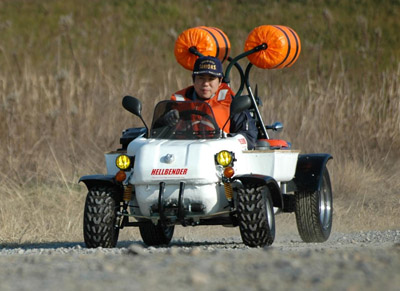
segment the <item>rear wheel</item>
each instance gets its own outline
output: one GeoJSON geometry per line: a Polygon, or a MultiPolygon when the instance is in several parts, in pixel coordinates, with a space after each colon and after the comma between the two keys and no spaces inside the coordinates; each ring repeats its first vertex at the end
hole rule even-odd
{"type": "Polygon", "coordinates": [[[275,220],[272,201],[269,189],[265,186],[258,187],[249,185],[247,187],[238,190],[237,201],[237,206],[239,226],[242,239],[245,245],[252,247],[259,247],[268,246],[273,243],[275,236],[275,220]]]}
{"type": "Polygon", "coordinates": [[[139,228],[141,236],[145,244],[149,246],[165,245],[169,244],[173,236],[174,230],[175,225],[169,226],[163,226],[160,222],[156,225],[155,225],[150,221],[140,224],[139,228]]]}
{"type": "Polygon", "coordinates": [[[304,242],[325,242],[329,237],[331,232],[332,224],[333,201],[330,179],[328,171],[326,167],[323,172],[322,181],[320,189],[314,192],[308,192],[304,191],[296,193],[296,202],[295,210],[297,226],[300,236],[304,242]]]}
{"type": "Polygon", "coordinates": [[[85,203],[83,229],[85,245],[89,248],[103,247],[108,248],[115,247],[117,243],[119,234],[119,229],[116,225],[117,210],[118,212],[120,205],[119,192],[117,188],[108,186],[95,186],[89,190],[85,203]]]}

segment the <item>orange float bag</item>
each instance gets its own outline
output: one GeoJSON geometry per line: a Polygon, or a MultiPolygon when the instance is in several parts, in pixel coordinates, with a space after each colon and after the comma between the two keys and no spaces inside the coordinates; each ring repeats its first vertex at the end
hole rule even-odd
{"type": "Polygon", "coordinates": [[[290,67],[295,63],[299,56],[301,49],[300,39],[295,31],[289,27],[277,25],[265,25],[254,28],[249,34],[244,47],[245,52],[250,50],[264,43],[267,44],[267,49],[256,52],[247,56],[250,62],[257,67],[264,69],[272,69],[290,67]]]}
{"type": "Polygon", "coordinates": [[[175,44],[174,53],[177,61],[185,68],[189,70],[193,70],[194,64],[198,57],[189,51],[190,47],[194,47],[203,55],[217,57],[222,62],[226,60],[229,56],[230,50],[230,43],[228,38],[222,30],[212,27],[200,26],[184,30],[178,37],[175,44]]]}

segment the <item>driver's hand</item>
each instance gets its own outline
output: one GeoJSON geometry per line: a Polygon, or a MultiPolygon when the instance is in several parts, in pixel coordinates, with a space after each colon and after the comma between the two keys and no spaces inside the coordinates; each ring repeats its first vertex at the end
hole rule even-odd
{"type": "Polygon", "coordinates": [[[174,109],[173,109],[169,111],[164,115],[164,120],[167,125],[171,127],[175,126],[179,121],[179,117],[180,118],[178,110],[174,109]]]}

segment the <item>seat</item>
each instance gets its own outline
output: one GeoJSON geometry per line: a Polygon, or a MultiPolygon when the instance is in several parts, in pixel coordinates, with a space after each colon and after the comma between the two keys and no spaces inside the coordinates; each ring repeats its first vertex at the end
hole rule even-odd
{"type": "Polygon", "coordinates": [[[255,149],[289,149],[291,148],[291,144],[288,142],[284,140],[278,139],[259,139],[257,141],[255,149]]]}

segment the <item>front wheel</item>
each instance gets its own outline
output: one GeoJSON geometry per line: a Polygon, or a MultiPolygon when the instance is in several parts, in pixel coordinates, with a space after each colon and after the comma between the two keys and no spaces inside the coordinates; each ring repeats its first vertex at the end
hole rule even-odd
{"type": "Polygon", "coordinates": [[[119,229],[116,225],[117,212],[120,207],[120,199],[118,199],[120,193],[117,188],[108,186],[95,186],[89,190],[85,203],[83,229],[85,245],[89,248],[94,248],[99,247],[108,248],[115,247],[117,243],[119,234],[119,229]]]}
{"type": "Polygon", "coordinates": [[[303,191],[296,193],[295,213],[296,217],[297,226],[300,236],[304,242],[324,242],[329,238],[332,226],[332,220],[333,204],[331,184],[328,170],[326,167],[323,171],[322,182],[319,190],[312,192],[303,191]]]}
{"type": "Polygon", "coordinates": [[[155,225],[150,221],[146,221],[148,222],[145,222],[139,226],[140,233],[144,243],[149,246],[152,246],[165,245],[169,244],[173,236],[174,230],[175,225],[169,226],[165,226],[160,223],[160,222],[156,225],[155,225]]]}
{"type": "Polygon", "coordinates": [[[242,239],[245,245],[252,247],[259,247],[268,246],[273,243],[275,236],[275,220],[272,201],[270,192],[267,186],[256,187],[255,185],[248,185],[244,188],[238,190],[237,199],[237,206],[239,226],[242,239]]]}

